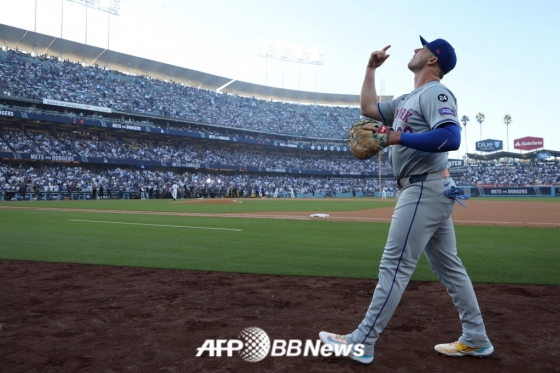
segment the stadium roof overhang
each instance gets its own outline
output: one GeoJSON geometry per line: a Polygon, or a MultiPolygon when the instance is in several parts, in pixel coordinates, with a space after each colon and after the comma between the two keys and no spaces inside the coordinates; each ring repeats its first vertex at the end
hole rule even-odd
{"type": "Polygon", "coordinates": [[[481,154],[467,153],[467,157],[470,159],[486,161],[487,160],[495,160],[503,158],[526,159],[534,159],[538,158],[536,154],[543,153],[549,153],[553,157],[560,157],[560,151],[557,151],[541,149],[532,152],[524,153],[505,152],[505,151],[491,153],[485,154],[481,154]]]}
{"type": "MultiPolygon", "coordinates": [[[[191,86],[214,90],[221,88],[220,91],[243,96],[252,96],[257,98],[328,105],[344,105],[355,106],[359,105],[359,95],[338,94],[302,91],[279,88],[239,81],[233,79],[186,68],[118,52],[52,36],[18,28],[0,23],[0,36],[4,42],[4,46],[15,49],[17,46],[21,51],[32,52],[40,55],[45,54],[64,58],[72,61],[90,64],[97,64],[102,67],[107,65],[111,69],[127,72],[138,75],[145,75],[162,80],[171,80],[191,86]]],[[[393,96],[383,96],[382,101],[389,101],[393,96]]]]}

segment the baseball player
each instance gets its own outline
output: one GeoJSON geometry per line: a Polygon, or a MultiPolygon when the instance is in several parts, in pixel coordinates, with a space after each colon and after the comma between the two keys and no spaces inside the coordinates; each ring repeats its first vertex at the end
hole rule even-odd
{"type": "Polygon", "coordinates": [[[178,185],[175,183],[174,182],[171,188],[172,196],[172,197],[174,201],[178,198],[177,197],[178,185]]]}
{"type": "Polygon", "coordinates": [[[388,46],[371,54],[362,88],[360,102],[363,115],[383,122],[388,132],[389,157],[400,192],[394,212],[386,245],[381,259],[378,282],[365,317],[356,330],[346,335],[321,332],[320,337],[324,344],[364,344],[364,354],[350,354],[351,358],[363,364],[372,363],[374,356],[374,345],[389,321],[397,306],[421,255],[424,251],[433,271],[446,288],[458,311],[462,327],[462,333],[456,342],[434,346],[437,352],[448,356],[491,356],[494,349],[487,335],[472,283],[457,253],[455,233],[451,217],[456,199],[460,204],[458,193],[446,167],[448,161],[447,152],[458,149],[460,145],[460,125],[458,119],[456,100],[452,92],[439,81],[456,66],[456,53],[447,41],[440,39],[428,42],[420,36],[422,47],[414,50],[414,55],[407,66],[414,74],[414,90],[391,101],[378,103],[375,87],[375,72],[388,58],[388,46]]]}
{"type": "Polygon", "coordinates": [[[382,189],[382,197],[380,198],[385,199],[387,198],[387,189],[388,188],[384,187],[382,189]]]}

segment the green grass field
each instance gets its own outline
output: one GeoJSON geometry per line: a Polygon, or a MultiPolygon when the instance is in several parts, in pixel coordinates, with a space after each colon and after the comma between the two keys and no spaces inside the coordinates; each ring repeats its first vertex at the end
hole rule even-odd
{"type": "MultiPolygon", "coordinates": [[[[309,221],[210,217],[196,217],[41,210],[22,210],[0,209],[0,230],[1,234],[0,259],[82,263],[111,265],[271,274],[364,278],[376,278],[380,259],[389,227],[387,223],[337,222],[326,219],[309,221]]],[[[459,254],[474,282],[534,284],[560,284],[560,229],[506,227],[456,226],[459,254]]],[[[220,205],[180,204],[165,200],[25,202],[4,202],[0,206],[103,209],[112,210],[228,213],[236,212],[291,211],[344,211],[394,206],[394,199],[387,202],[371,199],[344,200],[317,200],[243,200],[242,204],[220,205]]],[[[413,280],[436,280],[423,256],[413,276],[413,280]]],[[[528,201],[527,197],[516,200],[528,201]]]]}
{"type": "Polygon", "coordinates": [[[369,198],[359,198],[343,200],[336,200],[322,199],[239,199],[243,203],[220,204],[200,204],[198,200],[179,200],[175,203],[171,200],[129,200],[65,201],[34,201],[6,202],[0,203],[0,206],[11,206],[86,209],[107,210],[160,211],[202,213],[229,213],[307,211],[349,211],[394,206],[394,199],[384,200],[369,198]]]}

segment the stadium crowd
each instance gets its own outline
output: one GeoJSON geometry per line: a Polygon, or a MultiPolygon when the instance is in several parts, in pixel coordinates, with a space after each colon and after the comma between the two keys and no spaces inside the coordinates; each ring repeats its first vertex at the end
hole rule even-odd
{"type": "MultiPolygon", "coordinates": [[[[350,192],[372,193],[379,190],[378,178],[311,177],[282,174],[276,175],[252,173],[220,173],[188,172],[164,170],[149,170],[130,168],[101,168],[47,164],[0,162],[0,192],[17,192],[21,194],[35,192],[93,192],[100,189],[121,193],[130,192],[139,196],[145,192],[145,198],[160,198],[169,197],[170,189],[173,184],[179,185],[179,195],[184,198],[193,198],[202,196],[211,191],[217,196],[229,196],[246,197],[254,194],[264,196],[287,196],[324,194],[334,196],[350,192]]],[[[528,163],[516,166],[489,166],[467,167],[463,175],[455,178],[456,184],[465,186],[486,185],[513,186],[548,185],[559,184],[560,164],[538,164],[528,163]]],[[[394,179],[383,179],[380,186],[388,192],[397,192],[397,187],[394,179]]]]}
{"type": "MultiPolygon", "coordinates": [[[[272,154],[248,150],[232,150],[189,145],[176,142],[165,144],[131,138],[119,138],[111,136],[106,132],[95,135],[72,133],[60,134],[38,130],[27,131],[12,129],[0,129],[0,150],[35,154],[116,158],[157,160],[195,164],[202,163],[269,168],[290,168],[320,171],[343,171],[348,172],[377,171],[377,160],[358,161],[350,157],[338,156],[299,156],[292,153],[272,154]]],[[[45,166],[7,166],[3,164],[0,186],[3,190],[18,191],[36,187],[42,190],[75,190],[92,190],[101,186],[118,191],[139,191],[143,188],[162,191],[169,187],[169,183],[176,182],[184,190],[191,187],[202,188],[205,179],[220,180],[220,189],[229,187],[247,191],[255,186],[268,192],[294,190],[303,193],[314,190],[318,193],[341,193],[345,191],[376,189],[377,181],[373,179],[341,179],[333,181],[329,179],[283,176],[259,176],[237,175],[233,177],[225,175],[214,176],[197,173],[190,175],[187,179],[172,171],[129,170],[123,169],[97,171],[87,167],[45,166]]],[[[536,163],[532,162],[506,166],[485,164],[465,167],[461,176],[454,176],[457,185],[501,185],[505,186],[552,185],[559,182],[560,164],[536,163]]],[[[388,162],[381,162],[382,173],[391,175],[391,168],[388,162]]],[[[382,186],[393,192],[396,186],[394,181],[386,180],[382,186]]]]}
{"type": "Polygon", "coordinates": [[[147,76],[135,76],[95,66],[85,65],[44,55],[33,57],[29,54],[16,50],[9,49],[6,51],[0,50],[0,91],[10,93],[13,97],[38,100],[47,99],[105,107],[124,112],[147,114],[239,128],[307,137],[332,138],[345,138],[348,127],[361,115],[358,107],[348,107],[308,105],[244,97],[153,79],[147,76]]]}
{"type": "MultiPolygon", "coordinates": [[[[272,143],[274,142],[295,145],[312,145],[324,147],[325,146],[338,146],[342,147],[347,146],[347,139],[319,139],[315,140],[285,136],[271,137],[251,130],[249,131],[240,129],[226,128],[222,128],[221,131],[216,130],[212,130],[210,126],[189,123],[182,126],[174,125],[170,124],[164,125],[148,120],[135,120],[133,116],[125,119],[119,118],[111,118],[111,122],[126,125],[135,125],[151,127],[159,129],[166,129],[199,133],[207,136],[211,135],[218,136],[227,136],[239,138],[257,140],[272,143]]],[[[18,105],[11,102],[4,101],[0,103],[0,110],[9,111],[17,110],[23,112],[30,112],[40,114],[48,114],[76,118],[95,119],[99,120],[104,118],[99,116],[95,113],[86,115],[82,112],[69,109],[64,113],[60,111],[46,110],[38,107],[24,106],[18,105]]]]}
{"type": "MultiPolygon", "coordinates": [[[[107,193],[118,192],[121,198],[124,192],[131,192],[140,197],[151,198],[169,198],[171,186],[176,183],[179,187],[179,195],[184,198],[196,198],[205,194],[214,193],[216,197],[225,196],[247,197],[253,194],[264,196],[286,196],[306,195],[310,197],[316,194],[322,194],[333,197],[341,193],[373,193],[378,187],[378,179],[342,178],[320,178],[293,176],[284,174],[277,176],[240,173],[222,174],[196,173],[186,173],[170,171],[144,170],[120,168],[108,169],[98,169],[74,166],[57,165],[10,163],[2,162],[0,166],[0,192],[16,192],[20,194],[40,192],[85,192],[92,193],[103,188],[107,193]]],[[[394,180],[382,180],[382,186],[390,192],[395,190],[394,180]]]]}
{"type": "MultiPolygon", "coordinates": [[[[136,76],[95,66],[90,66],[44,55],[35,57],[17,50],[0,51],[0,93],[9,94],[13,98],[40,100],[44,98],[105,107],[124,112],[145,114],[191,121],[200,124],[165,124],[166,129],[185,130],[220,136],[228,135],[228,130],[246,138],[270,141],[282,140],[292,144],[319,144],[307,137],[341,139],[346,136],[347,128],[360,116],[358,107],[340,107],[297,104],[224,94],[142,76],[136,76]],[[222,130],[205,124],[226,126],[222,130]]],[[[281,169],[295,169],[319,171],[378,172],[377,158],[360,162],[351,157],[331,152],[318,154],[256,151],[250,148],[236,149],[218,144],[210,146],[192,145],[181,139],[170,136],[137,136],[117,134],[110,131],[90,132],[80,129],[70,132],[52,127],[48,130],[10,125],[0,129],[0,151],[63,156],[79,156],[137,160],[152,160],[193,164],[201,163],[281,169]]],[[[83,191],[92,192],[102,188],[120,192],[144,193],[148,196],[165,196],[173,182],[177,183],[183,196],[198,196],[211,188],[216,195],[238,195],[288,193],[326,193],[331,196],[337,193],[378,190],[375,178],[317,178],[301,176],[236,173],[219,175],[198,172],[185,174],[177,172],[118,168],[114,169],[23,163],[1,163],[0,191],[83,191]]],[[[506,186],[551,185],[560,182],[560,164],[531,162],[505,166],[488,164],[467,167],[455,179],[458,185],[502,185],[506,186]]],[[[133,118],[122,118],[115,120],[161,128],[163,121],[149,120],[138,122],[133,118]]],[[[395,180],[382,180],[382,186],[390,192],[396,190],[395,180]]],[[[392,174],[390,165],[385,161],[380,164],[382,174],[392,174]]],[[[85,116],[68,110],[65,114],[54,112],[50,114],[85,116]]],[[[15,109],[39,111],[44,109],[21,106],[15,109]]],[[[13,100],[0,107],[14,109],[13,100]]],[[[97,118],[99,114],[88,114],[97,118]]]]}
{"type": "MultiPolygon", "coordinates": [[[[87,134],[71,133],[57,134],[57,132],[12,130],[4,129],[0,131],[0,146],[3,151],[12,151],[36,154],[74,156],[143,160],[152,160],[198,164],[205,163],[228,165],[250,166],[268,168],[299,169],[321,171],[331,171],[360,172],[364,171],[377,172],[379,164],[376,157],[362,162],[348,156],[342,156],[337,154],[308,156],[283,153],[274,154],[247,150],[229,150],[217,148],[207,148],[185,144],[178,140],[160,143],[134,138],[116,138],[104,131],[100,136],[87,134]]],[[[381,162],[382,173],[388,173],[392,170],[387,162],[381,162]]]]}
{"type": "Polygon", "coordinates": [[[481,164],[476,167],[466,167],[463,176],[455,178],[456,183],[460,185],[494,185],[515,186],[538,185],[549,185],[560,184],[560,163],[544,163],[524,163],[508,166],[496,165],[498,164],[489,165],[481,164]]]}

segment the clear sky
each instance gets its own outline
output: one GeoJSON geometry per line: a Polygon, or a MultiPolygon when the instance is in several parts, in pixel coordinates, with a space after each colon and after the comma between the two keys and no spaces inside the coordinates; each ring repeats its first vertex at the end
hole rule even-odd
{"type": "MultiPolygon", "coordinates": [[[[546,149],[560,150],[560,123],[556,113],[560,111],[560,0],[344,0],[121,0],[121,16],[111,16],[108,33],[108,14],[89,9],[87,13],[87,43],[118,51],[244,81],[271,86],[332,93],[359,94],[366,64],[371,52],[390,44],[390,57],[377,73],[378,93],[384,81],[384,94],[396,96],[413,90],[413,75],[406,68],[415,48],[420,47],[419,34],[428,40],[444,38],[455,47],[458,58],[457,67],[441,81],[458,97],[459,117],[466,115],[470,118],[459,154],[474,151],[475,144],[480,138],[506,140],[506,127],[502,119],[507,113],[513,118],[509,128],[509,148],[513,151],[513,139],[528,136],[543,137],[546,149]],[[309,50],[318,50],[324,54],[324,65],[318,67],[266,59],[256,55],[259,42],[289,45],[309,50]],[[480,112],[485,115],[482,132],[474,116],[480,112]]],[[[1,0],[0,23],[6,24],[59,37],[67,39],[85,43],[86,31],[86,7],[64,0],[1,0]]]]}

